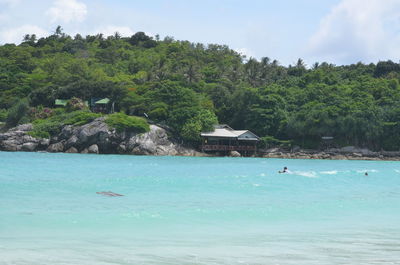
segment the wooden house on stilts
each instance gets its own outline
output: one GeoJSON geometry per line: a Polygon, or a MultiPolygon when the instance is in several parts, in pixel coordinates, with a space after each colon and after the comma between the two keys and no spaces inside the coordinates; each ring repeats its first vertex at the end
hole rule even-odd
{"type": "Polygon", "coordinates": [[[257,135],[248,130],[235,130],[227,125],[214,125],[214,131],[201,133],[202,141],[201,150],[204,152],[218,152],[227,153],[231,151],[236,151],[244,155],[248,155],[255,154],[257,149],[257,144],[260,139],[257,135]]]}

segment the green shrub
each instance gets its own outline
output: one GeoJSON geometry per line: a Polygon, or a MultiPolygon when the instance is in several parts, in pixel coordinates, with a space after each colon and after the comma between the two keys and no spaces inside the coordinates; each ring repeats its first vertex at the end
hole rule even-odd
{"type": "Polygon", "coordinates": [[[94,120],[99,117],[101,117],[101,114],[89,112],[87,111],[76,111],[66,114],[66,119],[64,122],[64,124],[69,125],[74,125],[78,126],[86,124],[94,120]]]}
{"type": "Polygon", "coordinates": [[[129,116],[123,113],[116,113],[108,115],[105,121],[110,128],[114,128],[118,131],[116,132],[128,131],[132,132],[141,133],[148,132],[150,129],[148,123],[142,118],[141,118],[134,116],[129,116]]]}
{"type": "Polygon", "coordinates": [[[29,120],[26,116],[29,109],[29,104],[27,99],[22,99],[19,101],[14,105],[10,108],[6,119],[6,123],[7,127],[13,127],[24,122],[29,122],[29,120]]]}
{"type": "Polygon", "coordinates": [[[30,135],[37,138],[50,138],[51,135],[54,135],[59,133],[63,125],[64,124],[56,119],[48,118],[50,119],[39,119],[34,121],[33,124],[33,130],[28,133],[30,135]]]}
{"type": "Polygon", "coordinates": [[[292,147],[293,142],[290,140],[280,140],[275,138],[271,136],[265,136],[264,138],[263,136],[258,144],[258,146],[262,148],[266,148],[279,147],[287,149],[292,147]]]}
{"type": "Polygon", "coordinates": [[[27,134],[35,138],[50,138],[50,134],[48,132],[44,131],[39,131],[33,130],[27,133],[27,134]]]}
{"type": "Polygon", "coordinates": [[[6,109],[0,109],[0,122],[2,122],[6,121],[8,113],[6,109]]]}
{"type": "Polygon", "coordinates": [[[92,113],[87,111],[76,111],[68,113],[60,111],[54,111],[60,113],[59,115],[55,115],[49,118],[45,119],[38,119],[33,122],[33,130],[29,134],[34,137],[41,138],[49,138],[50,136],[58,134],[61,130],[64,125],[74,125],[78,126],[86,124],[101,116],[101,114],[92,113]]]}

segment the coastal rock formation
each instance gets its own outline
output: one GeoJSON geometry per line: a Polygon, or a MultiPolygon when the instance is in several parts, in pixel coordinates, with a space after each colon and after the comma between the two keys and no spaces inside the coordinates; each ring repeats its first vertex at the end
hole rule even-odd
{"type": "Polygon", "coordinates": [[[11,129],[4,133],[0,134],[0,150],[9,151],[35,151],[44,150],[47,146],[49,142],[44,139],[38,139],[31,136],[27,134],[33,128],[31,124],[24,124],[11,129]]]}
{"type": "Polygon", "coordinates": [[[273,148],[264,150],[259,150],[261,156],[267,158],[277,158],[310,159],[320,159],[343,160],[393,160],[400,161],[400,152],[394,151],[387,151],[375,152],[365,148],[359,148],[351,146],[340,148],[333,148],[326,150],[322,151],[314,150],[304,150],[297,148],[294,150],[286,150],[277,148],[273,148]]]}
{"type": "Polygon", "coordinates": [[[1,134],[0,135],[0,150],[7,151],[38,151],[45,150],[49,152],[83,153],[90,154],[106,153],[123,154],[148,155],[159,155],[206,156],[204,154],[183,146],[179,144],[170,137],[165,129],[155,125],[150,125],[150,132],[140,134],[124,132],[119,133],[114,129],[108,127],[103,117],[101,117],[87,124],[80,126],[74,126],[68,125],[63,127],[60,133],[50,139],[37,139],[28,134],[34,127],[30,124],[21,125],[1,134]]]}

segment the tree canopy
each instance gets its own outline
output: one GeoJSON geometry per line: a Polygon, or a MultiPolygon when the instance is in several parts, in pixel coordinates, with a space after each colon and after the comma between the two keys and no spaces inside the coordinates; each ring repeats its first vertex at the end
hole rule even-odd
{"type": "Polygon", "coordinates": [[[400,86],[400,63],[384,61],[373,64],[360,63],[338,67],[327,62],[315,63],[309,69],[301,58],[295,65],[283,66],[267,57],[259,59],[247,58],[224,45],[194,43],[187,41],[178,41],[169,36],[161,40],[139,32],[130,37],[122,37],[118,33],[107,37],[102,34],[72,37],[62,32],[62,28],[58,26],[53,35],[39,39],[33,34],[24,35],[21,45],[7,44],[0,46],[0,118],[14,124],[23,119],[27,106],[53,108],[55,99],[70,99],[74,97],[84,99],[108,97],[113,101],[117,110],[131,115],[142,116],[159,123],[164,123],[173,129],[177,136],[192,144],[198,141],[198,133],[203,130],[210,130],[216,122],[229,124],[236,129],[248,129],[263,137],[270,139],[291,140],[294,144],[307,148],[319,147],[322,136],[333,136],[337,145],[355,145],[375,149],[400,150],[400,86]]]}

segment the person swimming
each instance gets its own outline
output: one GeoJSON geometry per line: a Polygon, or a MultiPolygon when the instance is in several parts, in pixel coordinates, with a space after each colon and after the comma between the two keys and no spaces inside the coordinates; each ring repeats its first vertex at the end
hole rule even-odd
{"type": "Polygon", "coordinates": [[[365,176],[368,176],[368,172],[365,172],[365,176]]]}
{"type": "Polygon", "coordinates": [[[279,171],[279,173],[287,173],[288,169],[286,166],[283,168],[283,171],[279,171]]]}

